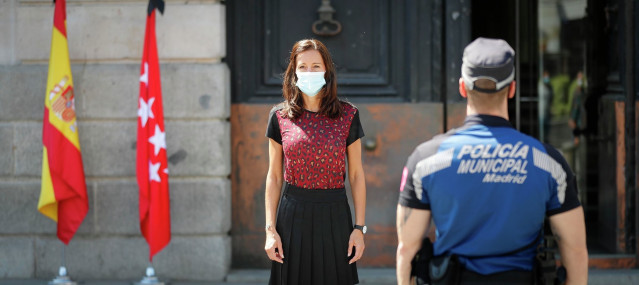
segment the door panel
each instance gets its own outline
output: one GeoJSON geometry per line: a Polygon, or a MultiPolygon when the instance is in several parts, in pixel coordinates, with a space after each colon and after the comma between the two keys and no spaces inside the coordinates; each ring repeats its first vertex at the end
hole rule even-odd
{"type": "Polygon", "coordinates": [[[232,195],[232,255],[233,267],[240,268],[266,268],[270,263],[263,249],[265,240],[264,228],[265,220],[264,216],[265,206],[264,194],[266,174],[268,170],[268,140],[265,136],[269,112],[272,106],[265,104],[232,104],[231,113],[232,173],[231,177],[232,195]]]}
{"type": "MultiPolygon", "coordinates": [[[[445,34],[441,30],[445,25],[442,0],[432,1],[403,1],[381,0],[369,1],[365,4],[356,0],[332,1],[331,5],[337,12],[332,16],[342,24],[342,33],[328,37],[314,34],[311,27],[318,19],[317,10],[321,1],[272,0],[268,1],[243,1],[241,6],[235,1],[227,2],[227,58],[232,74],[232,103],[274,103],[281,100],[281,78],[287,64],[292,45],[298,40],[305,38],[315,38],[321,40],[328,48],[338,69],[339,96],[353,100],[373,99],[378,102],[424,102],[441,101],[441,78],[458,78],[459,68],[450,70],[443,64],[442,50],[445,34]]],[[[459,29],[454,29],[450,32],[462,40],[468,39],[468,33],[459,33],[459,29]]],[[[453,24],[464,25],[465,21],[457,20],[453,24]]],[[[450,11],[455,15],[459,18],[459,11],[450,11]]],[[[460,57],[449,52],[447,56],[460,57]]]]}
{"type": "Polygon", "coordinates": [[[312,25],[318,20],[317,9],[319,2],[312,1],[280,0],[274,4],[266,6],[265,19],[265,37],[264,60],[266,68],[265,79],[266,84],[276,97],[280,95],[281,83],[281,73],[287,66],[291,48],[294,43],[302,38],[317,38],[329,46],[334,61],[337,65],[339,75],[337,83],[345,86],[339,90],[342,95],[350,95],[354,93],[365,93],[361,88],[374,87],[375,91],[365,95],[373,95],[398,96],[397,86],[392,86],[391,69],[396,78],[401,78],[401,70],[394,69],[389,63],[397,61],[401,53],[390,50],[390,41],[401,41],[402,33],[391,35],[388,30],[393,28],[389,25],[391,13],[398,9],[389,9],[390,1],[386,0],[369,1],[368,5],[362,5],[360,1],[334,1],[330,4],[335,10],[340,12],[338,20],[343,28],[339,35],[331,37],[319,37],[311,32],[312,25]],[[280,7],[299,7],[305,13],[292,13],[291,9],[284,9],[280,7]]]}
{"type": "Polygon", "coordinates": [[[408,157],[416,146],[435,135],[442,132],[442,126],[441,121],[443,108],[441,103],[421,103],[417,104],[403,103],[395,104],[358,104],[362,123],[366,135],[362,139],[363,148],[362,157],[366,179],[367,193],[367,201],[366,222],[370,230],[366,235],[366,249],[365,256],[359,264],[363,266],[387,267],[394,266],[397,243],[395,226],[396,222],[396,210],[402,171],[408,157]]]}

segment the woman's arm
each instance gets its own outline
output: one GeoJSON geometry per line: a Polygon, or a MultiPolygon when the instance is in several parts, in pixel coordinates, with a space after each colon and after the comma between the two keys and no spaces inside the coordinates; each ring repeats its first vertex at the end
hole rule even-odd
{"type": "Polygon", "coordinates": [[[282,145],[276,142],[272,139],[269,139],[269,168],[266,179],[265,200],[266,238],[265,250],[270,259],[282,263],[284,257],[281,240],[275,229],[276,215],[278,205],[283,181],[283,168],[282,170],[283,154],[282,145]]]}
{"type": "MultiPolygon", "coordinates": [[[[359,139],[347,146],[348,168],[348,175],[351,187],[355,211],[355,224],[360,225],[365,225],[366,191],[364,172],[361,159],[361,140],[359,139]]],[[[365,246],[363,237],[363,233],[359,230],[354,230],[351,235],[349,242],[348,254],[350,257],[353,245],[356,250],[354,257],[351,259],[350,264],[360,259],[363,254],[365,246]]]]}
{"type": "Polygon", "coordinates": [[[348,175],[351,187],[355,210],[355,224],[360,225],[365,225],[366,190],[364,172],[361,157],[361,140],[357,140],[347,147],[348,163],[348,175]]]}

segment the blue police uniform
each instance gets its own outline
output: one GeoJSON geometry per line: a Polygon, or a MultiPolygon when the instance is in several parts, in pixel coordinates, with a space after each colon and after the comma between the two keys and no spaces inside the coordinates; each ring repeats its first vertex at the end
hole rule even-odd
{"type": "Polygon", "coordinates": [[[545,216],[550,216],[579,207],[575,177],[565,160],[556,149],[518,131],[504,118],[486,115],[467,116],[463,126],[433,138],[417,147],[409,158],[403,173],[399,204],[406,207],[430,210],[436,229],[437,238],[433,245],[434,255],[457,254],[466,269],[484,275],[513,270],[532,271],[535,247],[530,246],[539,236],[545,216]],[[508,255],[501,255],[522,248],[527,249],[508,255]]]}

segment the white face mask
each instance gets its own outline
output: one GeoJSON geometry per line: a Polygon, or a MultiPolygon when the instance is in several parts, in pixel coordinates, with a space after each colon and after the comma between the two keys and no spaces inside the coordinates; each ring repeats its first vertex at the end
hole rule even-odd
{"type": "Polygon", "coordinates": [[[312,97],[316,95],[326,83],[324,76],[325,72],[296,72],[297,78],[296,86],[305,94],[312,97]]]}

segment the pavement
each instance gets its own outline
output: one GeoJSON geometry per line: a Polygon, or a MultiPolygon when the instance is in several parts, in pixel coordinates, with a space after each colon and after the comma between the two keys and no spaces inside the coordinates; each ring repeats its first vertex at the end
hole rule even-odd
{"type": "MultiPolygon", "coordinates": [[[[249,285],[268,284],[269,270],[232,270],[224,281],[211,282],[181,281],[171,281],[164,284],[166,285],[249,285]]],[[[595,285],[631,285],[639,284],[639,269],[590,269],[589,274],[589,280],[588,284],[595,285]]],[[[396,284],[395,270],[390,268],[364,268],[358,270],[360,280],[360,284],[373,285],[385,285],[396,284]]],[[[87,281],[76,281],[78,285],[131,285],[138,280],[89,280],[87,281]]],[[[22,280],[14,280],[0,279],[0,285],[46,285],[49,280],[26,279],[22,280]]]]}

